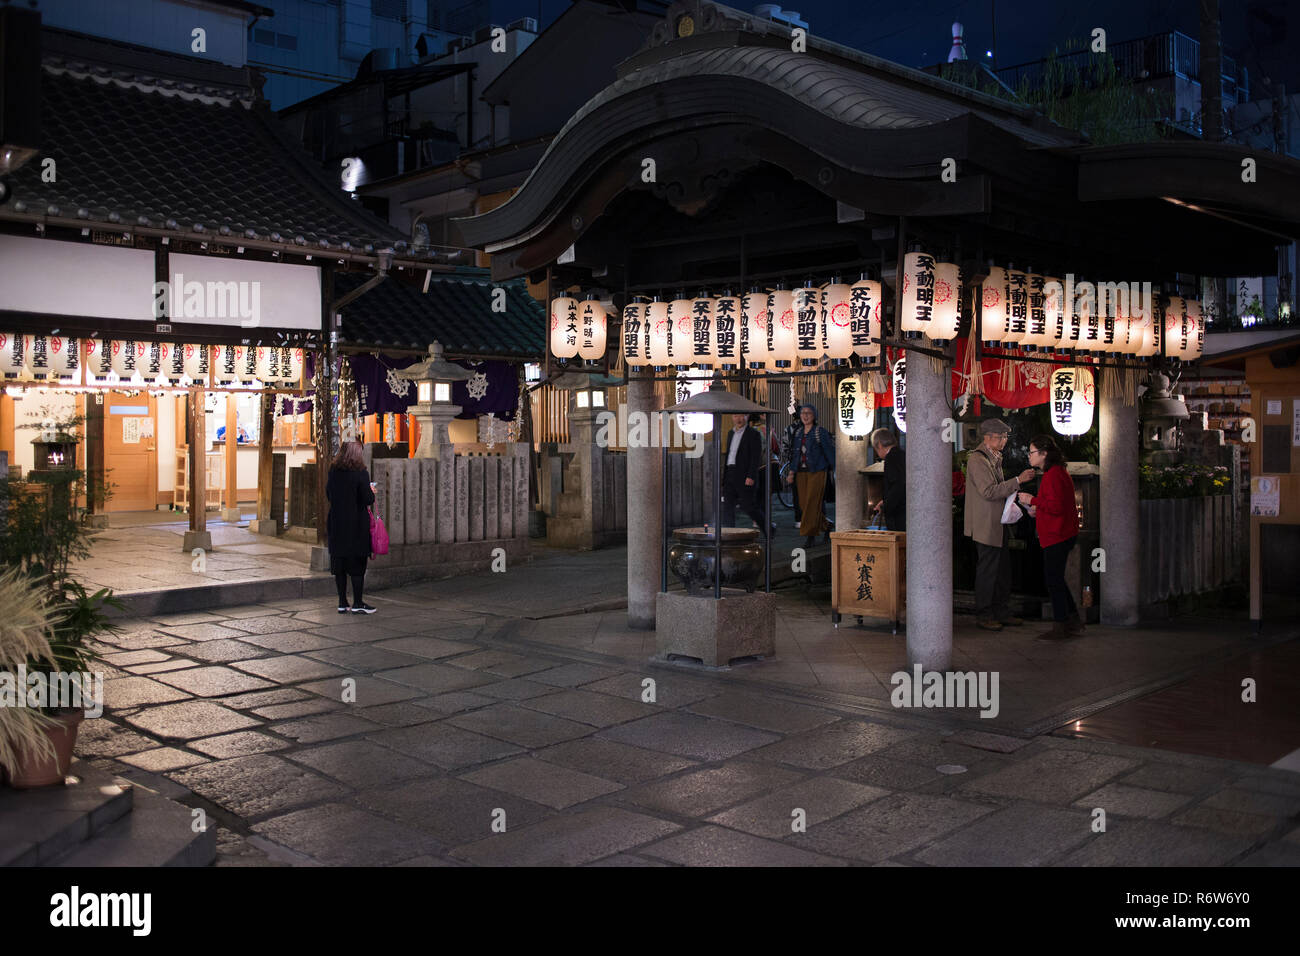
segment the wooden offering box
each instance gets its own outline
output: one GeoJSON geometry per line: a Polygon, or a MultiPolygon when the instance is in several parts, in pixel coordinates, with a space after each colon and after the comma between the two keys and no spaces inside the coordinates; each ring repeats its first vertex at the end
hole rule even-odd
{"type": "Polygon", "coordinates": [[[899,622],[904,616],[906,588],[906,534],[902,532],[878,531],[848,531],[831,533],[832,595],[832,620],[837,626],[843,615],[852,614],[860,618],[872,618],[891,622],[896,634],[899,622]]]}

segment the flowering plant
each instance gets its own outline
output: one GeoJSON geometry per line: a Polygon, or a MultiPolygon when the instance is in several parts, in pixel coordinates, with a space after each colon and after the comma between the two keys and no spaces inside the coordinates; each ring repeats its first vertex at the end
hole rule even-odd
{"type": "Polygon", "coordinates": [[[1227,466],[1184,464],[1168,466],[1144,465],[1139,467],[1139,496],[1144,499],[1166,499],[1200,497],[1211,495],[1228,494],[1231,489],[1231,480],[1227,466]]]}

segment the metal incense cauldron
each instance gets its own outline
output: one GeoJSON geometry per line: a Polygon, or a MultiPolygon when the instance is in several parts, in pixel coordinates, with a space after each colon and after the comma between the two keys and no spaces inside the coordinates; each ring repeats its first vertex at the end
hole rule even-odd
{"type": "MultiPolygon", "coordinates": [[[[676,528],[672,534],[673,542],[668,555],[669,568],[684,584],[689,594],[698,594],[714,586],[717,549],[716,528],[697,527],[676,528]]],[[[764,554],[759,531],[755,529],[723,528],[722,533],[721,564],[722,568],[722,586],[753,592],[764,569],[764,554]]]]}

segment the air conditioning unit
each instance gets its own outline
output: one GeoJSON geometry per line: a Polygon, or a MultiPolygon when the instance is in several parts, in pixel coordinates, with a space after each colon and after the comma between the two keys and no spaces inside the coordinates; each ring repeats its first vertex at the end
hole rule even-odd
{"type": "Polygon", "coordinates": [[[527,32],[538,33],[538,22],[536,18],[528,17],[524,17],[511,22],[507,28],[509,30],[522,30],[527,32]]]}

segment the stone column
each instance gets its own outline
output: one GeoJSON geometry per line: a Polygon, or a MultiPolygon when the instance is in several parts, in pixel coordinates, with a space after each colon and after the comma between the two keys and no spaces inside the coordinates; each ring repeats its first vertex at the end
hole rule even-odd
{"type": "Polygon", "coordinates": [[[1099,405],[1100,473],[1100,544],[1105,556],[1105,573],[1101,576],[1100,595],[1101,623],[1108,626],[1135,626],[1138,622],[1140,583],[1138,469],[1139,433],[1137,407],[1123,404],[1121,398],[1101,395],[1099,405]]]}
{"type": "Polygon", "coordinates": [[[907,433],[906,466],[907,494],[907,556],[906,632],[908,665],[920,664],[924,670],[944,671],[950,667],[953,625],[951,447],[944,439],[945,419],[949,418],[950,371],[945,364],[936,373],[930,357],[912,352],[906,361],[907,433]]]}
{"type": "MultiPolygon", "coordinates": [[[[630,440],[627,452],[627,538],[628,624],[632,629],[654,630],[656,599],[661,579],[662,497],[661,450],[657,447],[632,447],[630,440]]],[[[657,403],[653,381],[630,378],[627,389],[627,414],[645,416],[648,424],[656,417],[657,403]]],[[[655,434],[657,430],[647,427],[641,434],[655,434]]],[[[629,434],[634,433],[629,418],[629,434]]]]}

